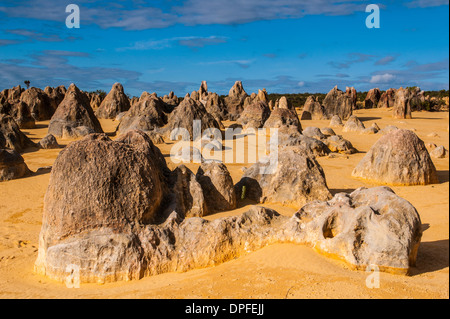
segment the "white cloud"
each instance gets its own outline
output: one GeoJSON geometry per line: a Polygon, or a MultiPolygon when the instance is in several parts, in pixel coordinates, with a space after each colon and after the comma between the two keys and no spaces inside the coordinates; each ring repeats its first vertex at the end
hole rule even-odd
{"type": "Polygon", "coordinates": [[[370,82],[371,83],[386,83],[390,82],[395,79],[395,76],[391,74],[387,73],[383,74],[378,74],[371,77],[370,82]]]}

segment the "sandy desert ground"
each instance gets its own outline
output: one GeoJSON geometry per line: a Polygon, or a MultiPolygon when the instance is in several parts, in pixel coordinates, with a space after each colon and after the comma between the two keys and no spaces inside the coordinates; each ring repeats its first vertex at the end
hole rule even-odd
{"type": "MultiPolygon", "coordinates": [[[[380,288],[369,289],[366,285],[367,272],[350,270],[345,264],[318,254],[309,247],[291,244],[279,244],[266,247],[260,250],[211,268],[193,270],[183,273],[169,273],[134,281],[103,284],[82,284],[80,288],[69,289],[63,284],[38,275],[33,272],[33,265],[37,256],[38,238],[41,226],[43,202],[50,174],[48,173],[0,183],[0,298],[449,298],[449,158],[433,159],[439,175],[440,184],[421,186],[391,187],[397,194],[411,202],[420,214],[424,231],[417,259],[417,265],[409,276],[404,276],[380,273],[380,288]]],[[[391,117],[391,110],[380,109],[354,111],[367,127],[375,121],[381,128],[392,124],[400,128],[415,129],[415,133],[426,143],[432,142],[449,148],[448,112],[413,112],[413,119],[396,120],[391,117]],[[434,132],[435,138],[429,135],[434,132]]],[[[332,192],[349,192],[361,186],[374,186],[351,178],[351,171],[381,135],[361,135],[357,133],[342,133],[340,128],[334,130],[350,141],[361,152],[351,155],[340,155],[334,158],[322,157],[317,159],[324,169],[329,187],[332,192]]],[[[51,166],[61,149],[33,151],[22,155],[31,170],[35,171],[40,167],[51,166]]],[[[48,122],[38,122],[38,128],[31,130],[23,130],[35,143],[47,133],[48,122]]],[[[253,203],[246,202],[237,209],[205,217],[210,219],[242,213],[253,203]]],[[[239,181],[243,164],[226,164],[235,183],[239,181]]],[[[296,212],[296,207],[285,207],[273,204],[263,205],[289,216],[296,212]]],[[[302,121],[302,126],[327,127],[329,120],[302,121]]],[[[117,123],[111,120],[100,120],[105,132],[113,132],[117,123]]],[[[172,144],[158,145],[164,154],[169,154],[172,144]]],[[[60,145],[66,145],[71,141],[59,139],[60,145]]],[[[195,172],[198,164],[186,165],[195,172]]],[[[170,168],[176,167],[167,156],[170,168]]]]}

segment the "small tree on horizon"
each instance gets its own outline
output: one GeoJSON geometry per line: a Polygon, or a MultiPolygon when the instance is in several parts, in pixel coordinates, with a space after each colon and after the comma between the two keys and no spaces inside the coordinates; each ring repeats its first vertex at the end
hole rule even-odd
{"type": "Polygon", "coordinates": [[[30,85],[30,81],[29,80],[25,80],[24,83],[27,87],[27,89],[28,89],[30,85]]]}

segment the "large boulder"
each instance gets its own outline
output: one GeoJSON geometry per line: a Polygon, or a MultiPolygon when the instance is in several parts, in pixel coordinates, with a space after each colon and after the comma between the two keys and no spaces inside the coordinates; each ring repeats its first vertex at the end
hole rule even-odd
{"type": "Polygon", "coordinates": [[[417,137],[415,133],[409,130],[398,129],[390,132],[381,137],[371,148],[355,168],[352,173],[353,177],[363,179],[380,184],[395,185],[422,185],[439,183],[435,167],[432,161],[423,141],[417,137]]]}
{"type": "Polygon", "coordinates": [[[12,116],[0,114],[0,148],[9,148],[21,153],[28,148],[37,148],[36,144],[29,139],[20,129],[18,125],[15,121],[12,116]]]}
{"type": "Polygon", "coordinates": [[[366,109],[375,108],[377,107],[381,97],[381,93],[379,89],[378,88],[374,88],[374,89],[369,90],[365,99],[364,104],[364,108],[366,109]]]}
{"type": "Polygon", "coordinates": [[[324,116],[324,111],[323,107],[318,100],[319,99],[315,96],[311,95],[307,99],[303,108],[303,111],[301,116],[301,120],[321,120],[324,116]]]}
{"type": "Polygon", "coordinates": [[[98,118],[105,119],[114,119],[119,113],[127,111],[130,109],[130,102],[127,96],[125,95],[123,87],[120,83],[115,83],[110,91],[103,101],[98,109],[95,114],[98,118]]]}
{"type": "Polygon", "coordinates": [[[393,117],[397,119],[410,119],[412,118],[411,111],[411,105],[410,103],[412,95],[411,91],[407,88],[403,88],[401,87],[396,91],[395,96],[395,100],[393,108],[393,117]]]}
{"type": "Polygon", "coordinates": [[[339,90],[336,85],[326,96],[323,101],[322,104],[324,108],[324,118],[331,119],[334,115],[338,115],[342,120],[346,120],[352,115],[352,111],[356,108],[356,92],[354,88],[347,87],[345,92],[339,90]]]}
{"type": "Polygon", "coordinates": [[[263,128],[276,128],[280,131],[289,131],[293,130],[302,133],[302,127],[297,115],[295,111],[283,108],[275,108],[270,114],[269,118],[265,122],[263,128]]]}
{"type": "Polygon", "coordinates": [[[392,88],[390,88],[381,94],[377,107],[380,108],[386,108],[393,107],[395,102],[395,92],[396,90],[392,88]]]}
{"type": "Polygon", "coordinates": [[[29,175],[31,172],[25,163],[23,157],[19,153],[14,150],[10,149],[6,149],[0,148],[0,182],[20,178],[29,175]]]}
{"type": "Polygon", "coordinates": [[[122,116],[117,131],[122,134],[130,130],[136,130],[150,131],[164,126],[167,122],[167,117],[164,111],[164,102],[160,99],[152,95],[148,95],[140,99],[139,102],[133,104],[131,108],[122,116]]]}
{"type": "MultiPolygon", "coordinates": [[[[112,142],[105,134],[92,134],[79,141],[73,142],[60,152],[53,165],[48,188],[44,200],[43,219],[39,242],[39,252],[35,267],[38,272],[57,279],[67,271],[58,265],[78,265],[83,269],[95,270],[99,276],[105,276],[111,280],[128,280],[140,273],[140,260],[142,253],[134,228],[154,221],[165,193],[164,168],[165,163],[162,155],[145,134],[139,131],[131,131],[112,142]]],[[[82,281],[95,281],[96,274],[92,273],[82,281]]]]}
{"type": "Polygon", "coordinates": [[[202,187],[206,202],[208,212],[231,210],[236,208],[236,195],[232,178],[226,166],[222,163],[214,161],[210,161],[206,162],[203,162],[197,171],[196,178],[202,187]]]}
{"type": "Polygon", "coordinates": [[[245,107],[245,108],[239,117],[236,122],[242,126],[244,131],[249,128],[257,129],[263,127],[265,122],[269,117],[271,113],[267,103],[260,101],[256,101],[251,104],[245,107]]]}
{"type": "Polygon", "coordinates": [[[313,156],[303,148],[296,146],[280,148],[276,159],[272,154],[267,157],[260,159],[257,163],[246,169],[241,180],[236,185],[236,189],[238,196],[242,196],[243,188],[245,186],[245,196],[260,203],[271,202],[276,202],[288,205],[293,205],[300,207],[310,201],[315,200],[327,200],[331,198],[331,194],[328,189],[323,169],[313,156]]]}
{"type": "Polygon", "coordinates": [[[89,99],[86,94],[81,92],[74,84],[71,84],[65,95],[64,99],[60,104],[51,119],[48,128],[48,133],[58,137],[62,137],[64,132],[70,132],[79,127],[86,127],[97,133],[101,133],[103,132],[102,128],[91,107],[89,99]]]}
{"type": "Polygon", "coordinates": [[[169,116],[168,123],[164,130],[169,139],[175,140],[178,133],[183,136],[186,131],[189,135],[190,140],[194,140],[194,138],[201,138],[200,132],[194,131],[194,120],[200,120],[200,128],[202,132],[210,128],[213,129],[220,129],[220,125],[212,115],[208,113],[202,103],[191,98],[187,97],[181,102],[169,116]]]}
{"type": "Polygon", "coordinates": [[[365,126],[356,115],[353,115],[349,117],[344,126],[342,131],[345,132],[362,132],[366,129],[365,126]]]}
{"type": "Polygon", "coordinates": [[[20,101],[26,104],[28,107],[29,112],[36,121],[42,121],[51,119],[51,118],[54,113],[56,109],[52,104],[48,95],[42,90],[38,88],[32,87],[23,92],[20,97],[20,101]]]}

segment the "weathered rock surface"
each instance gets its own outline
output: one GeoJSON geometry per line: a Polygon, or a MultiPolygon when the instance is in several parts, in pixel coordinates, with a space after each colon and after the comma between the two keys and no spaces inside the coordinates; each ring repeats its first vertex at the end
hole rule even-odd
{"type": "Polygon", "coordinates": [[[110,91],[103,101],[98,109],[95,114],[98,118],[105,119],[114,119],[119,113],[128,111],[130,108],[130,102],[127,96],[125,95],[123,87],[120,83],[115,83],[110,91]]]}
{"type": "Polygon", "coordinates": [[[170,189],[168,202],[170,203],[169,207],[166,209],[169,214],[174,211],[178,212],[181,216],[188,217],[199,217],[206,216],[208,213],[206,202],[203,190],[199,182],[197,181],[196,176],[191,170],[184,165],[180,165],[172,172],[169,181],[170,189]]]}
{"type": "Polygon", "coordinates": [[[48,128],[48,133],[58,137],[62,137],[64,132],[64,131],[69,132],[76,131],[76,127],[86,127],[97,133],[101,133],[103,132],[102,128],[91,107],[90,102],[86,94],[82,93],[74,84],[71,84],[65,95],[64,99],[60,104],[51,119],[48,128]]]}
{"type": "Polygon", "coordinates": [[[138,220],[125,218],[121,225],[104,218],[98,220],[95,228],[82,222],[83,228],[73,231],[76,215],[72,215],[72,219],[61,219],[59,211],[47,211],[41,233],[39,255],[35,265],[35,271],[60,281],[73,280],[74,274],[82,282],[103,282],[135,279],[167,272],[177,272],[212,266],[249,253],[270,244],[287,242],[310,245],[319,251],[347,262],[352,268],[364,270],[368,266],[377,265],[381,271],[405,274],[415,264],[418,247],[422,236],[420,217],[412,205],[387,188],[381,187],[369,189],[359,189],[350,194],[338,194],[328,202],[315,201],[308,204],[291,217],[282,216],[272,209],[254,206],[241,215],[216,219],[211,222],[197,217],[182,220],[174,211],[161,225],[150,225],[138,220]]]}
{"type": "Polygon", "coordinates": [[[164,111],[164,102],[160,99],[152,95],[147,95],[139,99],[139,102],[133,104],[129,110],[121,117],[120,123],[117,128],[117,133],[122,134],[132,130],[137,130],[150,131],[163,126],[167,123],[167,117],[164,111]]]}
{"type": "Polygon", "coordinates": [[[0,182],[6,181],[23,177],[28,175],[32,172],[28,168],[24,161],[23,157],[16,151],[11,149],[6,149],[0,148],[0,182]]]}
{"type": "Polygon", "coordinates": [[[390,88],[381,94],[380,99],[377,106],[379,108],[384,108],[393,107],[395,102],[395,92],[396,90],[392,88],[390,88]]]}
{"type": "Polygon", "coordinates": [[[319,102],[317,97],[315,96],[309,96],[306,101],[303,110],[301,117],[301,120],[321,120],[324,116],[324,111],[323,107],[319,102]]]}
{"type": "Polygon", "coordinates": [[[175,110],[170,114],[167,125],[164,129],[167,136],[172,140],[176,139],[176,135],[179,134],[183,135],[188,133],[191,141],[197,137],[201,139],[200,132],[196,131],[194,135],[194,120],[200,120],[200,127],[202,132],[210,128],[213,129],[220,129],[219,123],[215,120],[213,116],[208,113],[202,103],[191,98],[185,98],[175,110]]]}
{"type": "Polygon", "coordinates": [[[247,197],[260,203],[269,202],[275,202],[286,204],[295,205],[299,207],[312,200],[326,200],[331,198],[326,182],[324,173],[320,165],[313,156],[300,147],[282,147],[278,153],[277,160],[270,161],[270,156],[260,159],[257,163],[246,169],[242,178],[236,185],[236,190],[239,198],[241,196],[243,187],[245,186],[247,197]]]}
{"type": "Polygon", "coordinates": [[[327,137],[336,135],[335,131],[332,128],[326,127],[320,129],[321,133],[325,135],[327,137]]]}
{"type": "Polygon", "coordinates": [[[302,134],[306,136],[320,140],[326,139],[326,137],[319,128],[315,127],[308,127],[303,130],[302,134]]]}
{"type": "Polygon", "coordinates": [[[36,148],[38,146],[33,142],[21,131],[19,127],[15,121],[11,116],[7,115],[0,114],[0,148],[9,148],[21,153],[26,149],[30,147],[36,148]]]}
{"type": "Polygon", "coordinates": [[[21,101],[16,104],[15,104],[13,108],[9,114],[13,117],[16,122],[21,129],[32,129],[36,128],[35,119],[30,112],[28,105],[21,101]]]}
{"type": "Polygon", "coordinates": [[[397,119],[410,119],[412,118],[411,111],[411,106],[410,102],[412,94],[410,90],[407,88],[402,88],[402,87],[397,90],[396,89],[395,98],[395,102],[393,108],[393,117],[397,119]]]}
{"type": "Polygon", "coordinates": [[[445,158],[449,156],[448,150],[443,146],[441,144],[440,146],[436,146],[430,153],[430,156],[434,158],[445,158]]]}
{"type": "Polygon", "coordinates": [[[364,108],[367,109],[373,108],[377,108],[379,102],[381,97],[381,93],[379,89],[378,88],[374,88],[374,89],[369,90],[364,102],[364,108]]]}
{"type": "Polygon", "coordinates": [[[324,141],[324,142],[331,152],[341,153],[344,154],[353,154],[358,152],[354,147],[351,142],[345,139],[340,135],[334,135],[327,137],[324,141]]]}
{"type": "Polygon", "coordinates": [[[51,134],[48,134],[38,142],[38,147],[42,149],[53,149],[60,148],[60,146],[57,141],[55,137],[51,134]]]}
{"type": "Polygon", "coordinates": [[[206,205],[208,212],[222,211],[235,209],[237,204],[236,195],[232,178],[226,166],[222,163],[214,161],[203,162],[196,173],[196,179],[200,184],[204,194],[206,202],[206,205]]]}
{"type": "Polygon", "coordinates": [[[242,126],[244,131],[249,128],[257,129],[263,127],[265,122],[269,117],[271,112],[267,104],[267,103],[260,101],[256,101],[246,107],[245,108],[239,117],[236,122],[242,126]]]}
{"type": "Polygon", "coordinates": [[[295,109],[292,104],[292,103],[289,102],[285,96],[281,96],[279,99],[279,100],[276,101],[275,108],[287,109],[291,110],[295,110],[295,109]]]}
{"type": "Polygon", "coordinates": [[[418,248],[420,244],[422,233],[422,228],[420,217],[415,208],[407,201],[399,197],[388,187],[360,188],[350,194],[340,193],[328,202],[311,202],[300,209],[295,215],[300,219],[299,223],[302,227],[302,241],[306,242],[316,250],[345,261],[354,268],[363,270],[370,265],[375,265],[382,271],[406,274],[411,266],[415,266],[418,248]]]}
{"type": "Polygon", "coordinates": [[[347,120],[351,116],[353,111],[356,107],[356,92],[354,88],[346,88],[346,92],[339,90],[336,85],[331,91],[327,94],[322,103],[324,110],[324,118],[331,119],[334,115],[338,115],[343,120],[347,120]]]}
{"type": "Polygon", "coordinates": [[[48,95],[42,90],[38,88],[32,87],[23,92],[20,97],[20,101],[26,104],[28,108],[29,112],[36,121],[40,121],[49,120],[55,112],[56,108],[53,108],[55,104],[52,104],[48,95]]]}
{"type": "Polygon", "coordinates": [[[366,129],[364,125],[359,119],[357,116],[353,115],[349,117],[344,126],[342,131],[345,132],[362,132],[366,129]]]}
{"type": "Polygon", "coordinates": [[[280,132],[283,131],[287,131],[292,130],[296,131],[300,133],[302,132],[302,127],[297,115],[295,111],[283,108],[275,108],[270,114],[269,118],[265,122],[263,128],[278,128],[280,132]]]}
{"type": "Polygon", "coordinates": [[[336,128],[344,126],[344,125],[341,119],[338,115],[335,115],[331,118],[329,126],[333,128],[333,127],[336,128]]]}
{"type": "MultiPolygon", "coordinates": [[[[311,155],[312,156],[319,156],[319,157],[328,155],[331,151],[330,150],[325,143],[318,139],[301,134],[297,131],[281,131],[278,135],[278,142],[277,147],[281,149],[281,148],[286,147],[295,147],[303,152],[311,155]]],[[[269,146],[270,148],[270,141],[269,146]]]]}
{"type": "Polygon", "coordinates": [[[352,176],[381,184],[396,185],[422,185],[439,183],[435,167],[432,161],[423,141],[419,139],[415,133],[409,130],[398,129],[390,132],[380,138],[372,147],[358,164],[352,172],[352,176]]]}
{"type": "Polygon", "coordinates": [[[227,110],[227,115],[229,120],[236,120],[240,115],[243,110],[243,107],[245,99],[248,96],[243,87],[241,81],[236,81],[232,88],[231,88],[227,97],[226,96],[223,102],[227,110]]]}

